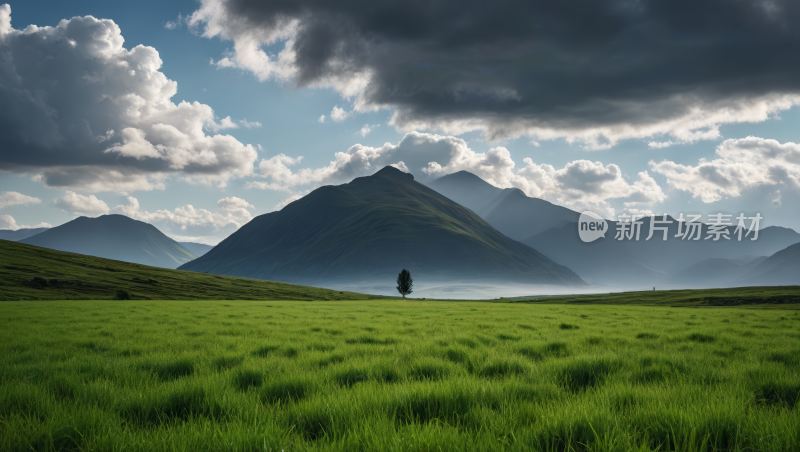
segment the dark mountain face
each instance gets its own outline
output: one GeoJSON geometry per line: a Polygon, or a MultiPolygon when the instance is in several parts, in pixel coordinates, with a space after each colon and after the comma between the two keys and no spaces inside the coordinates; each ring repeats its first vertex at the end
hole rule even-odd
{"type": "Polygon", "coordinates": [[[50,228],[22,228],[24,229],[12,230],[0,230],[0,239],[4,240],[15,241],[19,241],[35,235],[45,231],[50,228]]]}
{"type": "Polygon", "coordinates": [[[586,284],[572,271],[555,263],[535,250],[503,235],[474,213],[414,180],[413,176],[387,166],[372,176],[358,178],[347,184],[322,187],[279,211],[257,217],[215,247],[206,255],[180,267],[186,270],[291,282],[316,283],[394,280],[401,269],[408,268],[415,280],[442,281],[474,280],[491,281],[512,281],[538,284],[581,285],[586,284]]]}
{"type": "Polygon", "coordinates": [[[736,281],[740,285],[800,285],[800,243],[797,243],[777,252],[757,265],[751,270],[736,281]]]}
{"type": "Polygon", "coordinates": [[[501,189],[493,186],[472,173],[462,171],[438,178],[429,184],[430,187],[449,198],[470,209],[502,233],[515,240],[522,240],[544,231],[564,221],[578,222],[579,213],[541,199],[528,197],[520,190],[515,188],[501,189]]]}
{"type": "Polygon", "coordinates": [[[20,241],[23,243],[52,249],[141,264],[167,268],[175,268],[197,257],[165,235],[152,225],[121,215],[104,215],[96,218],[81,217],[20,241]]]}

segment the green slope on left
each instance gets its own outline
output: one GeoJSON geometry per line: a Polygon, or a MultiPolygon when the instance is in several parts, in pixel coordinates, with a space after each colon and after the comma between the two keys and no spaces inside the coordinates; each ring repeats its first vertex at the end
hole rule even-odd
{"type": "Polygon", "coordinates": [[[245,299],[306,300],[356,300],[383,297],[268,281],[206,274],[160,268],[54,250],[0,239],[0,300],[112,299],[119,289],[128,291],[134,299],[245,299]]]}

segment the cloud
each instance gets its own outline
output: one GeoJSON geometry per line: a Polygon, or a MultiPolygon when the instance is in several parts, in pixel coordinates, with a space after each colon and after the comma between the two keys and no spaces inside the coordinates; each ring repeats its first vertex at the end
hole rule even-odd
{"type": "Polygon", "coordinates": [[[659,142],[652,141],[648,143],[648,147],[652,149],[662,149],[667,148],[672,146],[677,143],[673,143],[672,141],[660,142],[659,142]]]}
{"type": "Polygon", "coordinates": [[[185,19],[182,17],[181,13],[179,13],[176,20],[174,21],[169,21],[164,24],[164,28],[171,30],[173,30],[181,27],[185,19]]]}
{"type": "Polygon", "coordinates": [[[248,129],[253,128],[261,128],[262,124],[261,123],[257,121],[252,122],[248,121],[245,117],[245,119],[239,121],[241,125],[248,129]]]}
{"type": "MultiPolygon", "coordinates": [[[[0,229],[7,230],[15,230],[20,229],[15,220],[12,216],[8,215],[0,215],[0,229]]],[[[2,26],[2,22],[0,22],[0,26],[2,26]]]]}
{"type": "MultiPolygon", "coordinates": [[[[33,226],[23,225],[18,225],[13,217],[9,215],[0,215],[0,229],[7,230],[13,230],[33,228],[50,228],[53,226],[45,221],[33,226]]],[[[2,26],[2,22],[0,19],[0,26],[2,26]]]]}
{"type": "Polygon", "coordinates": [[[0,196],[0,209],[11,206],[20,205],[38,204],[42,201],[38,198],[29,196],[16,192],[10,191],[12,192],[6,191],[8,192],[3,192],[0,196]]]}
{"type": "Polygon", "coordinates": [[[236,129],[240,127],[232,120],[230,116],[223,118],[219,123],[213,122],[207,124],[207,128],[215,132],[220,130],[229,129],[236,129]]]}
{"type": "Polygon", "coordinates": [[[777,196],[771,201],[771,205],[776,208],[777,208],[782,206],[782,202],[781,198],[782,196],[780,190],[776,190],[775,195],[777,196]]]}
{"type": "Polygon", "coordinates": [[[800,189],[800,144],[790,142],[782,144],[775,140],[750,136],[746,138],[726,140],[717,147],[716,153],[719,158],[713,160],[701,159],[697,165],[685,165],[666,160],[660,162],[650,161],[649,165],[652,170],[665,176],[670,187],[687,192],[706,203],[714,202],[722,199],[739,197],[745,191],[763,187],[780,189],[784,187],[796,190],[800,189]]]}
{"type": "Polygon", "coordinates": [[[316,168],[302,168],[294,172],[291,168],[302,162],[302,157],[295,158],[280,154],[259,163],[259,174],[268,181],[251,183],[248,187],[286,191],[290,193],[297,190],[314,188],[323,185],[345,183],[357,177],[371,174],[386,165],[391,165],[413,174],[423,182],[462,170],[472,172],[493,185],[503,188],[519,188],[529,196],[546,199],[576,209],[591,209],[612,217],[614,212],[610,200],[620,201],[627,208],[642,207],[660,203],[666,199],[665,193],[647,171],[640,172],[633,183],[627,183],[618,165],[577,159],[558,169],[551,165],[534,163],[531,158],[523,158],[524,166],[518,169],[509,150],[503,147],[496,147],[483,154],[469,148],[465,141],[456,137],[414,132],[405,135],[397,144],[387,143],[380,147],[369,147],[358,144],[343,152],[338,152],[327,166],[316,168]]]}
{"type": "Polygon", "coordinates": [[[325,115],[322,115],[316,120],[320,123],[324,123],[325,121],[325,115]]]}
{"type": "Polygon", "coordinates": [[[94,217],[108,213],[110,209],[106,203],[93,195],[85,196],[78,194],[74,192],[68,191],[66,195],[60,197],[55,200],[55,206],[69,214],[94,217]]]}
{"type": "Polygon", "coordinates": [[[171,210],[165,209],[150,212],[141,209],[137,198],[130,195],[127,199],[128,203],[114,207],[110,212],[128,216],[135,219],[153,224],[166,233],[197,237],[215,236],[219,239],[223,238],[233,232],[253,218],[250,212],[254,207],[243,199],[236,197],[229,197],[218,200],[217,206],[224,212],[214,212],[187,204],[171,210]]]}
{"type": "Polygon", "coordinates": [[[390,107],[393,113],[390,123],[400,130],[434,130],[451,135],[477,131],[493,140],[524,135],[540,141],[561,138],[582,144],[586,149],[606,149],[622,139],[666,136],[675,143],[718,138],[722,124],[763,121],[800,102],[800,62],[785,59],[800,45],[800,35],[792,30],[800,18],[800,4],[792,0],[702,0],[654,0],[646,2],[610,0],[576,0],[568,2],[502,2],[493,4],[445,0],[424,8],[413,8],[400,0],[333,2],[302,0],[291,2],[257,2],[246,0],[201,0],[201,5],[187,21],[206,37],[232,41],[233,47],[216,65],[250,71],[261,80],[291,80],[297,87],[331,87],[350,100],[356,113],[390,107]],[[281,49],[274,55],[265,51],[265,47],[281,49]]]}
{"type": "Polygon", "coordinates": [[[249,222],[250,214],[249,209],[255,209],[255,207],[243,199],[236,197],[225,197],[227,198],[220,199],[217,204],[222,210],[231,214],[233,218],[240,219],[247,219],[249,222]]]}
{"type": "Polygon", "coordinates": [[[338,107],[339,106],[334,106],[330,115],[331,119],[335,121],[336,122],[341,122],[345,120],[350,114],[343,109],[338,107]]]}
{"type": "Polygon", "coordinates": [[[364,137],[370,133],[373,129],[379,127],[380,125],[378,124],[371,126],[368,124],[364,124],[364,126],[355,134],[363,136],[364,137]]]}
{"type": "Polygon", "coordinates": [[[22,30],[11,28],[9,5],[0,5],[0,104],[5,107],[0,112],[0,170],[36,175],[46,186],[72,190],[122,192],[163,188],[166,180],[175,175],[200,183],[224,186],[229,179],[251,175],[257,155],[255,148],[216,131],[239,127],[229,116],[216,123],[212,107],[196,102],[172,103],[178,85],[160,72],[162,62],[155,48],[139,45],[127,50],[119,27],[113,21],[89,16],[63,20],[53,27],[30,26],[22,30]]]}
{"type": "Polygon", "coordinates": [[[278,203],[275,207],[276,210],[280,210],[286,206],[287,205],[297,200],[302,198],[302,195],[298,195],[296,194],[290,196],[278,203]]]}

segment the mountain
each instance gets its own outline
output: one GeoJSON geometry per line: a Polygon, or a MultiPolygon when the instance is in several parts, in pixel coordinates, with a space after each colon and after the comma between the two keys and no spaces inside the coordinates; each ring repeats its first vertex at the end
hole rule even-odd
{"type": "Polygon", "coordinates": [[[709,258],[678,272],[671,276],[670,282],[685,287],[705,287],[712,286],[719,287],[730,286],[738,278],[742,276],[762,262],[767,259],[767,255],[752,259],[741,259],[709,258]]]}
{"type": "MultiPolygon", "coordinates": [[[[708,225],[701,226],[701,240],[683,240],[675,237],[678,226],[676,221],[668,226],[668,241],[662,241],[660,231],[650,240],[645,240],[649,234],[650,218],[643,218],[640,240],[615,240],[617,222],[609,221],[606,236],[590,243],[584,243],[578,237],[578,223],[565,222],[527,239],[522,242],[538,250],[560,264],[568,266],[592,284],[633,287],[645,287],[657,285],[680,286],[686,284],[674,276],[684,270],[709,258],[734,259],[743,259],[749,256],[762,256],[769,255],[800,241],[800,235],[791,229],[773,226],[761,229],[758,240],[753,241],[748,237],[739,242],[733,234],[734,227],[727,228],[733,240],[704,240],[708,235],[708,225]]],[[[709,281],[698,285],[704,287],[716,287],[719,283],[709,281]]],[[[733,275],[730,279],[735,279],[738,275],[733,275]]]]}
{"type": "Polygon", "coordinates": [[[80,217],[57,227],[52,228],[19,242],[23,243],[63,251],[165,268],[175,268],[197,257],[152,225],[121,215],[104,215],[96,218],[80,217]]]}
{"type": "Polygon", "coordinates": [[[413,176],[391,167],[385,167],[372,176],[356,178],[346,185],[321,187],[278,211],[256,217],[203,256],[180,267],[185,270],[299,283],[320,284],[367,281],[393,281],[402,268],[408,269],[416,281],[511,281],[536,284],[585,285],[584,281],[568,268],[558,265],[537,251],[503,235],[473,212],[414,180],[413,176]]]}
{"type": "Polygon", "coordinates": [[[45,231],[50,228],[22,228],[24,229],[12,230],[0,230],[0,239],[4,240],[15,241],[19,241],[24,239],[35,235],[45,231]]]}
{"type": "Polygon", "coordinates": [[[775,253],[756,266],[746,274],[739,278],[738,283],[748,285],[800,285],[800,243],[797,243],[775,253]]]}
{"type": "Polygon", "coordinates": [[[429,186],[445,196],[470,209],[502,233],[515,240],[522,240],[544,231],[564,221],[578,222],[579,214],[569,209],[541,199],[529,197],[517,188],[499,189],[473,174],[463,170],[434,180],[429,186]]]}
{"type": "Polygon", "coordinates": [[[205,254],[213,248],[213,246],[209,245],[192,242],[177,242],[185,249],[195,256],[199,257],[205,254]]]}
{"type": "MultiPolygon", "coordinates": [[[[602,286],[651,287],[655,285],[711,287],[729,283],[750,270],[750,266],[740,262],[748,257],[767,256],[800,241],[800,235],[788,228],[768,227],[760,230],[758,240],[706,241],[708,225],[702,226],[701,241],[684,241],[675,238],[677,223],[669,225],[669,240],[645,239],[649,233],[650,218],[643,219],[642,236],[639,241],[614,241],[617,223],[609,222],[607,236],[590,243],[584,243],[579,239],[578,226],[579,213],[543,200],[526,196],[520,189],[499,189],[472,173],[461,171],[434,180],[429,186],[440,193],[470,209],[502,233],[534,248],[560,264],[565,265],[593,284],[602,286]]],[[[731,236],[735,228],[731,226],[728,230],[731,236]]]]}

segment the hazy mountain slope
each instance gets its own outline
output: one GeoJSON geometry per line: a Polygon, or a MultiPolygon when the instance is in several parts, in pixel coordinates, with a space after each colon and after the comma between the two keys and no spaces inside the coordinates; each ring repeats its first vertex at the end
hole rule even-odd
{"type": "Polygon", "coordinates": [[[583,281],[569,269],[556,264],[540,253],[503,235],[471,211],[413,180],[413,176],[387,166],[372,176],[358,178],[345,185],[321,187],[279,211],[258,216],[197,260],[184,264],[181,269],[229,275],[294,282],[317,283],[348,281],[393,280],[401,269],[407,268],[415,279],[451,281],[470,280],[514,281],[540,284],[583,285],[583,281]]]}
{"type": "Polygon", "coordinates": [[[467,171],[461,171],[443,176],[427,184],[431,188],[450,199],[480,215],[484,208],[502,192],[503,190],[488,183],[479,177],[467,171]]]}
{"type": "Polygon", "coordinates": [[[746,274],[741,277],[737,282],[748,285],[800,285],[800,243],[797,243],[775,253],[756,266],[746,274]]]}
{"type": "Polygon", "coordinates": [[[5,240],[15,241],[19,241],[35,235],[45,231],[50,228],[22,228],[24,229],[12,230],[0,230],[0,239],[5,240]]]}
{"type": "MultiPolygon", "coordinates": [[[[577,223],[563,223],[523,241],[559,263],[567,266],[592,283],[632,287],[643,287],[663,284],[682,285],[673,276],[685,269],[709,258],[742,259],[748,256],[770,255],[792,244],[800,242],[800,235],[790,229],[779,227],[768,227],[759,231],[759,240],[751,241],[749,237],[740,242],[735,239],[718,241],[706,240],[707,226],[703,227],[700,241],[685,241],[674,237],[677,232],[677,221],[669,226],[668,240],[663,242],[659,231],[648,242],[650,219],[645,217],[639,241],[615,240],[616,222],[608,222],[609,230],[605,237],[589,243],[579,240],[577,223]]],[[[717,283],[701,285],[705,287],[712,287],[717,283]]],[[[730,227],[731,237],[734,228],[730,227]]]]}
{"type": "Polygon", "coordinates": [[[165,235],[152,225],[121,215],[104,215],[96,218],[81,217],[28,238],[19,242],[52,249],[165,268],[175,268],[197,257],[165,235]]]}
{"type": "Polygon", "coordinates": [[[199,257],[205,254],[213,248],[213,246],[209,245],[192,242],[177,242],[185,249],[195,256],[199,257]]]}
{"type": "MultiPolygon", "coordinates": [[[[714,258],[706,259],[683,270],[677,272],[670,277],[670,282],[687,287],[727,286],[735,280],[756,266],[747,261],[740,259],[714,258]]],[[[758,258],[756,265],[762,261],[762,258],[758,258]]]]}
{"type": "Polygon", "coordinates": [[[539,233],[564,221],[576,222],[579,217],[578,213],[564,207],[556,205],[541,199],[528,197],[521,190],[514,188],[504,190],[482,210],[480,214],[487,222],[506,235],[516,240],[522,240],[539,233]]]}
{"type": "Polygon", "coordinates": [[[563,221],[578,221],[579,214],[566,208],[541,199],[528,197],[520,190],[515,188],[501,189],[491,185],[472,173],[463,171],[438,178],[429,184],[431,188],[462,205],[469,208],[502,233],[515,240],[523,240],[541,232],[563,221]]]}

